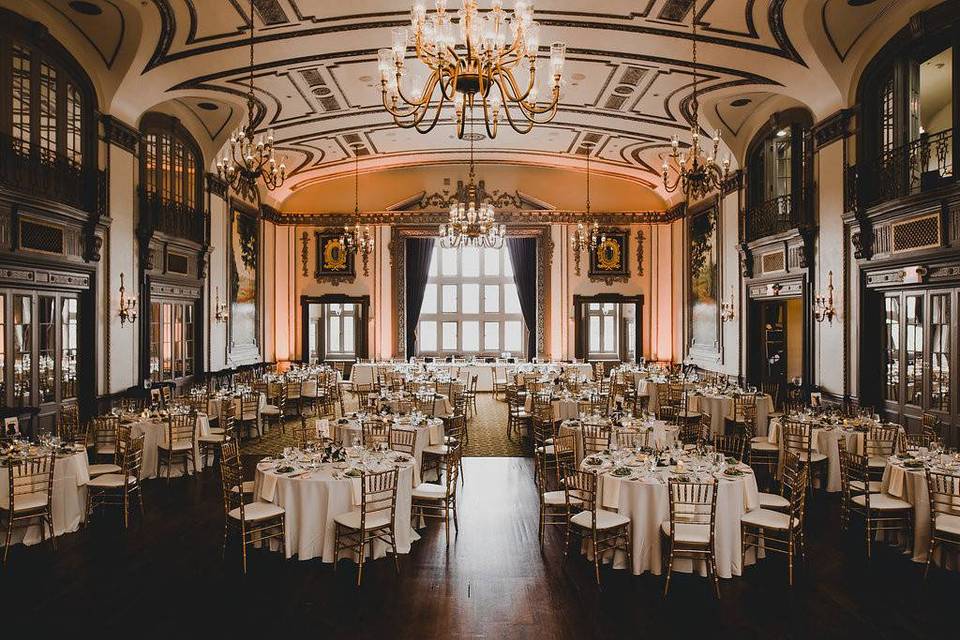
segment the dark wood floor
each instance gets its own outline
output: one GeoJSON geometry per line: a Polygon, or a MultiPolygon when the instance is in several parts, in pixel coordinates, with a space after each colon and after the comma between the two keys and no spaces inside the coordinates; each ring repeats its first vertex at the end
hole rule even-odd
{"type": "Polygon", "coordinates": [[[839,532],[837,498],[816,494],[808,521],[808,560],[793,590],[785,586],[785,565],[779,558],[769,559],[740,577],[721,582],[722,601],[714,601],[707,580],[681,574],[667,600],[661,599],[662,577],[606,570],[602,591],[594,586],[591,567],[580,555],[563,560],[559,533],[553,533],[542,556],[537,545],[537,510],[530,460],[517,458],[472,458],[465,460],[466,486],[462,494],[460,535],[447,551],[441,529],[434,522],[404,561],[398,578],[390,561],[372,562],[361,589],[354,588],[354,567],[344,561],[335,575],[330,564],[281,560],[279,554],[255,554],[248,577],[240,574],[238,549],[228,550],[226,562],[220,556],[222,509],[217,476],[146,483],[147,516],[123,533],[114,514],[103,513],[88,529],[61,538],[57,553],[46,547],[15,547],[7,567],[0,570],[0,628],[5,632],[30,628],[48,637],[54,633],[92,631],[129,637],[195,637],[201,633],[267,633],[269,638],[297,638],[302,632],[320,637],[383,638],[622,638],[656,634],[689,637],[691,632],[745,638],[858,637],[920,638],[938,634],[953,638],[946,621],[957,621],[960,574],[936,571],[925,584],[921,568],[889,548],[878,548],[871,564],[866,563],[860,534],[839,532]]]}

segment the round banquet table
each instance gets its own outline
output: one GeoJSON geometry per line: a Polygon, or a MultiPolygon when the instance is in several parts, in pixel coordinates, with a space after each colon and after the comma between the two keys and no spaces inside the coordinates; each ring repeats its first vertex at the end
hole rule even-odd
{"type": "MultiPolygon", "coordinates": [[[[914,562],[923,563],[927,562],[930,533],[930,505],[925,468],[904,468],[897,457],[892,457],[888,462],[883,474],[881,490],[885,493],[908,502],[913,506],[913,548],[907,550],[914,562]]],[[[960,551],[953,549],[946,545],[939,545],[934,554],[933,563],[944,568],[956,571],[960,570],[960,551]]],[[[896,532],[887,532],[886,538],[892,540],[896,537],[896,532]]],[[[960,516],[960,503],[955,510],[960,516]]],[[[954,474],[960,473],[954,470],[954,474]]]]}
{"type": "MultiPolygon", "coordinates": [[[[600,471],[598,490],[601,508],[615,511],[631,519],[632,527],[632,571],[636,576],[648,571],[659,576],[665,568],[665,553],[668,549],[668,540],[661,532],[661,523],[669,519],[669,497],[667,479],[671,473],[663,468],[646,478],[641,477],[639,469],[629,478],[618,478],[608,474],[613,465],[607,459],[600,471]]],[[[730,478],[722,475],[718,478],[716,518],[716,560],[718,576],[724,578],[741,575],[743,570],[740,520],[743,514],[759,507],[759,495],[755,476],[747,465],[740,465],[743,476],[730,478]]],[[[695,570],[702,576],[707,575],[707,561],[679,556],[674,561],[674,571],[691,573],[695,570]]],[[[618,549],[613,560],[614,568],[626,568],[626,554],[618,549]]],[[[748,565],[755,562],[756,554],[749,550],[746,559],[748,565]]],[[[582,469],[597,469],[583,464],[582,469]]]]}
{"type": "MultiPolygon", "coordinates": [[[[432,416],[440,417],[453,415],[453,408],[448,397],[445,395],[436,393],[432,416]]],[[[392,413],[396,413],[399,406],[400,400],[392,397],[384,397],[373,394],[369,397],[375,402],[377,407],[381,409],[386,409],[392,413]]],[[[411,396],[405,399],[410,403],[415,402],[411,396]]]]}
{"type": "MultiPolygon", "coordinates": [[[[652,429],[652,446],[659,449],[670,447],[675,443],[678,428],[660,420],[653,420],[648,427],[635,425],[631,427],[613,427],[616,429],[638,433],[643,429],[652,429]]],[[[580,420],[570,419],[563,422],[558,431],[559,435],[574,435],[576,462],[581,462],[584,457],[584,450],[582,434],[582,424],[580,420]]]]}
{"type": "MultiPolygon", "coordinates": [[[[427,446],[443,444],[444,432],[443,420],[433,417],[417,426],[410,425],[409,420],[401,420],[400,424],[394,423],[393,428],[397,429],[412,430],[416,432],[414,448],[414,479],[418,484],[421,480],[420,472],[423,463],[422,459],[424,450],[427,446]]],[[[362,436],[362,428],[359,420],[354,418],[342,418],[329,423],[329,437],[344,447],[353,446],[355,440],[360,440],[362,436]]],[[[324,431],[321,425],[319,432],[324,431]]]]}
{"type": "MultiPolygon", "coordinates": [[[[721,394],[699,394],[689,393],[688,398],[688,407],[691,412],[700,412],[709,414],[711,418],[711,430],[714,435],[722,435],[725,431],[725,419],[735,419],[735,401],[733,395],[721,394]]],[[[768,416],[774,410],[772,397],[766,394],[757,395],[756,436],[763,436],[768,434],[768,416]]]]}
{"type": "MultiPolygon", "coordinates": [[[[220,399],[212,398],[208,402],[208,407],[207,412],[208,420],[219,420],[221,405],[220,399]]],[[[266,424],[261,420],[261,414],[267,403],[265,394],[261,393],[259,396],[257,412],[257,418],[258,424],[265,433],[266,424]]],[[[234,415],[238,420],[241,413],[241,398],[236,395],[233,399],[233,407],[234,415]]]]}
{"type": "MultiPolygon", "coordinates": [[[[141,479],[151,479],[160,476],[158,448],[160,444],[167,442],[168,431],[167,422],[161,418],[153,418],[141,419],[122,419],[123,423],[131,426],[131,435],[135,436],[143,434],[144,438],[141,479]]],[[[209,418],[204,414],[197,414],[197,437],[209,435],[210,431],[209,418]]],[[[198,472],[204,468],[204,461],[201,457],[198,440],[194,440],[194,458],[198,472]]],[[[180,477],[183,472],[183,464],[177,460],[170,469],[170,477],[180,477]]],[[[188,463],[188,469],[193,473],[193,466],[188,463]]],[[[166,468],[161,474],[166,478],[166,468]]]]}
{"type": "MultiPolygon", "coordinates": [[[[279,475],[274,472],[274,463],[262,462],[257,466],[254,494],[258,500],[270,502],[285,508],[285,557],[297,556],[300,561],[318,558],[327,563],[334,562],[335,517],[340,514],[359,510],[361,502],[361,489],[360,478],[338,478],[334,463],[324,463],[314,471],[299,470],[290,474],[279,475]]],[[[420,538],[411,525],[413,474],[414,465],[410,462],[400,466],[395,523],[397,553],[409,554],[412,542],[420,538]]],[[[372,558],[380,558],[387,554],[387,545],[378,540],[372,543],[372,558]]],[[[271,548],[279,547],[279,540],[271,540],[271,548]]],[[[339,557],[351,557],[349,551],[344,550],[339,557]]]]}
{"type": "MultiPolygon", "coordinates": [[[[554,422],[570,419],[577,419],[579,416],[582,402],[585,411],[589,411],[590,407],[590,402],[589,398],[585,399],[572,398],[555,398],[551,400],[552,418],[554,422]]],[[[530,394],[526,394],[525,403],[525,409],[529,414],[533,409],[533,398],[530,394]]]]}
{"type": "MultiPolygon", "coordinates": [[[[77,531],[81,522],[85,521],[86,498],[87,492],[86,485],[89,479],[87,453],[86,450],[56,458],[55,462],[52,495],[52,514],[54,535],[58,536],[77,531]]],[[[13,530],[11,542],[15,544],[21,542],[26,545],[38,544],[41,540],[41,531],[39,521],[26,527],[17,527],[13,530]]],[[[9,480],[7,466],[0,466],[0,507],[6,510],[9,506],[9,480]]]]}

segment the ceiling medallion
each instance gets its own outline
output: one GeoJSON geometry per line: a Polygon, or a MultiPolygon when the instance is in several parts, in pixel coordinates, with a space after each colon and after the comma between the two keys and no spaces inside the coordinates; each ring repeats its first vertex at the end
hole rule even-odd
{"type": "Polygon", "coordinates": [[[265,139],[262,134],[254,138],[254,111],[255,105],[253,85],[254,81],[254,4],[251,0],[249,18],[250,37],[249,42],[249,79],[247,99],[248,117],[246,126],[241,125],[239,129],[230,136],[230,153],[225,150],[222,158],[217,159],[217,173],[220,178],[228,182],[235,192],[246,197],[254,193],[259,201],[258,180],[270,191],[281,187],[286,177],[286,169],[283,157],[278,165],[274,156],[274,140],[272,128],[268,131],[265,139]]]}
{"type": "MultiPolygon", "coordinates": [[[[488,202],[482,202],[475,180],[474,141],[471,135],[470,142],[470,158],[469,179],[465,192],[465,201],[455,202],[451,206],[448,222],[440,225],[439,230],[441,246],[445,248],[478,247],[502,248],[505,235],[505,225],[496,223],[493,205],[488,202]]],[[[471,116],[471,129],[473,119],[471,116]]]]}
{"type": "Polygon", "coordinates": [[[458,137],[463,139],[466,125],[465,113],[481,106],[487,136],[495,139],[502,114],[514,130],[522,134],[528,133],[535,124],[544,124],[554,119],[558,108],[562,71],[565,60],[565,44],[556,41],[550,48],[550,70],[551,84],[549,100],[542,102],[538,99],[537,72],[540,26],[533,18],[532,2],[517,0],[512,15],[503,9],[503,0],[491,0],[491,9],[481,16],[477,0],[464,0],[455,22],[447,10],[447,0],[435,0],[435,11],[428,16],[422,0],[417,0],[411,12],[413,49],[417,59],[427,68],[429,76],[422,85],[404,66],[410,35],[408,28],[393,29],[393,47],[379,50],[379,61],[383,104],[398,126],[426,133],[436,127],[445,103],[453,102],[458,137]],[[529,68],[529,80],[519,82],[514,73],[525,65],[529,68]]]}
{"type": "Polygon", "coordinates": [[[697,4],[694,0],[692,18],[692,63],[693,77],[692,116],[690,125],[691,143],[689,149],[679,150],[679,136],[673,135],[671,157],[674,162],[677,175],[672,183],[669,179],[670,164],[667,159],[663,159],[662,176],[665,189],[669,194],[681,189],[687,201],[696,201],[720,188],[729,171],[730,161],[729,156],[723,160],[722,165],[717,163],[717,157],[720,141],[720,130],[717,130],[712,140],[712,153],[708,156],[700,145],[697,61],[697,4]]]}

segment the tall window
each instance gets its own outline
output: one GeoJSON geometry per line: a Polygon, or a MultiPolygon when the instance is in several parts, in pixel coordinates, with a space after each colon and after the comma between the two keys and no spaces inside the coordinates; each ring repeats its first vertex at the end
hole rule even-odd
{"type": "Polygon", "coordinates": [[[619,357],[619,305],[612,303],[590,303],[587,308],[586,315],[587,319],[588,359],[592,360],[599,359],[614,359],[619,357]]]}
{"type": "Polygon", "coordinates": [[[201,173],[200,155],[192,139],[184,128],[175,119],[159,114],[152,113],[145,115],[142,128],[144,133],[144,156],[142,185],[147,193],[156,195],[166,201],[193,209],[198,208],[201,201],[201,185],[197,178],[201,173]]]}
{"type": "MultiPolygon", "coordinates": [[[[0,93],[10,113],[10,119],[0,123],[0,133],[9,137],[12,148],[23,155],[34,155],[47,164],[64,162],[77,169],[84,161],[83,143],[85,134],[84,117],[88,108],[78,84],[64,65],[54,56],[34,45],[14,37],[0,38],[0,61],[4,67],[0,71],[0,78],[4,78],[7,85],[0,93]]],[[[5,30],[12,29],[8,24],[5,30]]]]}
{"type": "Polygon", "coordinates": [[[330,359],[352,359],[356,357],[356,341],[355,337],[358,311],[358,305],[350,303],[334,303],[324,305],[325,339],[325,358],[330,359]]]}
{"type": "Polygon", "coordinates": [[[521,357],[525,354],[526,333],[510,259],[505,247],[501,249],[454,249],[434,248],[418,328],[418,355],[432,355],[495,356],[508,352],[512,355],[521,357]]]}
{"type": "Polygon", "coordinates": [[[153,382],[177,379],[193,375],[195,358],[194,302],[159,302],[155,301],[151,303],[150,376],[153,382]]]}

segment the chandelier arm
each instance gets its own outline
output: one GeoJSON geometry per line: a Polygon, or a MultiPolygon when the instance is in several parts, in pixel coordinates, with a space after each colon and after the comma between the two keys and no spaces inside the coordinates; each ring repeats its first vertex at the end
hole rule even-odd
{"type": "Polygon", "coordinates": [[[505,102],[503,110],[507,117],[507,120],[513,130],[522,135],[529,133],[532,129],[535,123],[530,119],[526,115],[521,106],[521,113],[523,113],[527,125],[525,128],[516,122],[515,122],[509,107],[505,102]]]}
{"type": "Polygon", "coordinates": [[[510,71],[505,71],[498,69],[495,76],[506,82],[507,89],[504,93],[504,98],[516,102],[521,102],[526,101],[535,85],[535,72],[531,70],[530,78],[526,90],[522,93],[517,85],[515,75],[510,71]]]}
{"type": "Polygon", "coordinates": [[[397,94],[406,104],[413,106],[420,106],[428,102],[432,96],[432,86],[430,93],[427,92],[427,88],[431,86],[431,84],[436,82],[437,71],[434,71],[421,90],[421,94],[419,99],[411,100],[403,91],[401,87],[401,74],[398,70],[397,75],[397,94]]]}
{"type": "MultiPolygon", "coordinates": [[[[491,139],[495,139],[497,134],[499,117],[499,114],[494,114],[492,121],[492,129],[491,126],[491,119],[489,116],[488,101],[485,95],[482,100],[484,115],[484,123],[487,134],[491,139]]],[[[492,88],[497,83],[493,83],[492,88]]]]}

